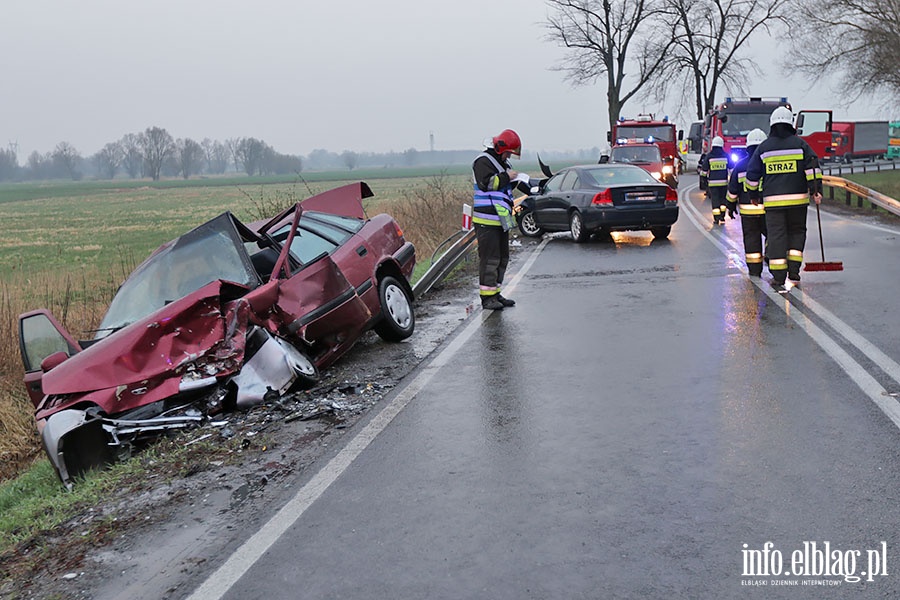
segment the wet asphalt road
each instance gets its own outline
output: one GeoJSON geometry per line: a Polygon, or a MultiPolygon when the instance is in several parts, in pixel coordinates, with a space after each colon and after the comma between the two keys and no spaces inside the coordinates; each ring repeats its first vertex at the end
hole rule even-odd
{"type": "MultiPolygon", "coordinates": [[[[827,260],[844,262],[842,273],[804,273],[802,288],[784,297],[752,282],[741,268],[738,220],[713,229],[706,205],[695,192],[687,199],[669,241],[652,242],[649,233],[616,234],[615,241],[577,245],[564,236],[522,247],[510,279],[518,306],[486,317],[479,311],[462,326],[429,377],[408,403],[286,530],[223,596],[230,599],[331,598],[351,599],[700,598],[781,598],[900,597],[900,430],[888,414],[897,405],[900,347],[897,337],[900,271],[898,231],[823,214],[827,260]],[[762,576],[762,565],[747,567],[751,549],[773,569],[778,555],[799,573],[762,576]],[[802,552],[827,547],[830,571],[862,577],[822,576],[802,552]]],[[[815,211],[811,210],[807,260],[820,260],[815,211]]]]}

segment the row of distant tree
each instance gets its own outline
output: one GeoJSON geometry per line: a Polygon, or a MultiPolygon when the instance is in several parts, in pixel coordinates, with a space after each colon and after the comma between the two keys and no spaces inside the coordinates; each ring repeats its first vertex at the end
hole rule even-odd
{"type": "MultiPolygon", "coordinates": [[[[299,173],[304,170],[325,170],[429,166],[442,166],[470,163],[478,150],[422,151],[411,148],[401,152],[377,153],[359,153],[347,150],[339,154],[318,148],[305,157],[279,153],[264,141],[251,137],[233,138],[222,141],[206,138],[199,142],[189,138],[174,138],[166,129],[154,126],[140,133],[127,134],[117,141],[108,143],[92,156],[84,157],[70,142],[60,142],[51,153],[32,152],[21,166],[13,149],[0,149],[0,182],[69,179],[73,180],[92,179],[140,178],[156,180],[166,178],[221,175],[227,173],[253,175],[285,175],[299,173]]],[[[600,153],[597,147],[570,153],[549,153],[543,158],[567,160],[595,160],[600,153]]]]}
{"type": "MultiPolygon", "coordinates": [[[[13,148],[0,150],[0,181],[63,179],[79,180],[84,178],[113,179],[118,177],[160,179],[164,177],[181,177],[185,179],[199,175],[218,175],[230,172],[252,175],[275,175],[301,172],[305,166],[303,157],[280,153],[264,141],[251,137],[233,138],[222,141],[206,138],[199,142],[190,138],[175,138],[164,128],[153,126],[140,133],[129,133],[116,141],[108,143],[92,156],[84,157],[70,142],[62,141],[49,153],[32,152],[21,166],[13,148]]],[[[349,151],[339,154],[316,149],[305,162],[334,168],[339,166],[350,169],[356,168],[360,161],[359,155],[349,151]]]]}

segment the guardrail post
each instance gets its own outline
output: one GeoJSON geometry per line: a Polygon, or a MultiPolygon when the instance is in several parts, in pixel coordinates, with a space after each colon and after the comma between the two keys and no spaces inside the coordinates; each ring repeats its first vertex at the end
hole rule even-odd
{"type": "Polygon", "coordinates": [[[846,197],[845,198],[845,202],[848,207],[852,206],[851,199],[851,193],[849,190],[845,190],[846,197]]]}

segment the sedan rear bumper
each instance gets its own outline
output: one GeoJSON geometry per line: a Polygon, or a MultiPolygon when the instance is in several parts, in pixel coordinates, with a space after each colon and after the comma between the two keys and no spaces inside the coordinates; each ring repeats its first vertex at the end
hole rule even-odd
{"type": "Polygon", "coordinates": [[[670,226],[677,221],[679,210],[677,205],[658,208],[632,208],[626,209],[591,207],[584,210],[582,214],[584,226],[589,230],[604,228],[612,230],[643,230],[659,226],[670,226]]]}

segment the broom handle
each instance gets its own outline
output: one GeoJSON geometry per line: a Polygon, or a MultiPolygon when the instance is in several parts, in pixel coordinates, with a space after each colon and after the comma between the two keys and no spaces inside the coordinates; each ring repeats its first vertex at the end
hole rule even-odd
{"type": "Polygon", "coordinates": [[[822,232],[820,212],[818,203],[816,203],[817,218],[819,235],[820,239],[820,246],[822,257],[822,262],[825,263],[824,246],[822,232]]]}

